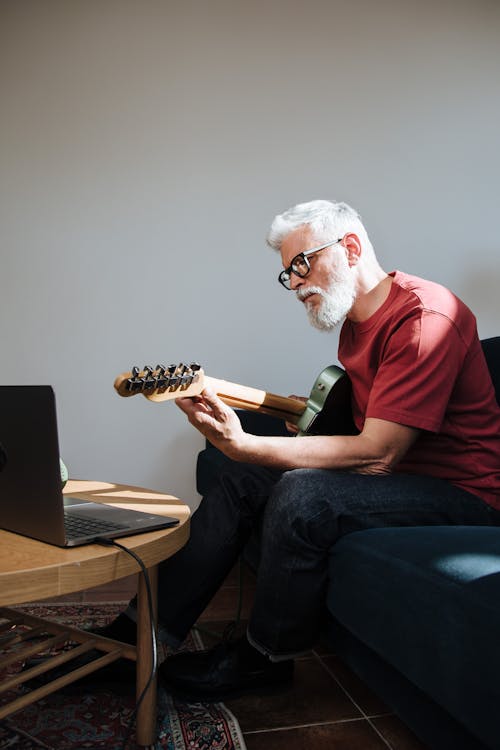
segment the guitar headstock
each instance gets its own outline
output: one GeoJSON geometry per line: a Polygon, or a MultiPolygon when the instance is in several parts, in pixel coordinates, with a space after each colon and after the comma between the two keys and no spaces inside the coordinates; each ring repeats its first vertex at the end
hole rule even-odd
{"type": "Polygon", "coordinates": [[[150,366],[146,366],[142,369],[134,366],[131,371],[118,376],[114,383],[115,389],[120,396],[127,397],[140,394],[153,401],[161,401],[178,398],[184,396],[188,397],[200,394],[204,387],[204,372],[198,363],[187,365],[180,363],[167,366],[159,364],[154,368],[150,366]]]}

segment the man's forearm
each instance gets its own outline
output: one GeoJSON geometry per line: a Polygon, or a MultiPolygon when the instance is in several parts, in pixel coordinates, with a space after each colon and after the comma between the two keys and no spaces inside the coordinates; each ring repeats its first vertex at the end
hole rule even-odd
{"type": "Polygon", "coordinates": [[[312,468],[335,469],[371,474],[385,474],[390,472],[403,456],[418,436],[418,431],[405,426],[374,419],[367,421],[363,432],[355,436],[310,436],[290,437],[260,436],[243,433],[237,436],[233,444],[226,446],[225,452],[235,460],[258,464],[284,470],[299,468],[312,468]]]}

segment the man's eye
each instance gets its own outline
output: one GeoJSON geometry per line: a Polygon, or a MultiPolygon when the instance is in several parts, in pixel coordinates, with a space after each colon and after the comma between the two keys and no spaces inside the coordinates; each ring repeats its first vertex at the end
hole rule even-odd
{"type": "Polygon", "coordinates": [[[298,258],[298,259],[294,261],[292,268],[297,271],[300,273],[302,273],[307,269],[307,265],[304,259],[300,258],[298,258]]]}

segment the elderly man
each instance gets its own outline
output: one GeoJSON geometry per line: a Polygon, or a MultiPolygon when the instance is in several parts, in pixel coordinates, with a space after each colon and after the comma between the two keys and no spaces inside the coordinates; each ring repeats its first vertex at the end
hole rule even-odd
{"type": "MultiPolygon", "coordinates": [[[[329,547],[343,534],[371,527],[435,524],[500,524],[500,411],[478,337],[474,315],[457,297],[441,286],[397,271],[388,275],[381,267],[358,214],[345,203],[315,201],[295,206],[274,219],[267,242],[280,253],[284,269],[278,278],[284,288],[294,291],[315,327],[328,331],[343,321],[338,356],[352,383],[352,411],[358,435],[257,436],[244,432],[235,413],[210,390],[195,398],[176,401],[194,427],[234,462],[194,513],[189,544],[160,568],[159,638],[178,646],[230,571],[254,528],[262,523],[262,553],[257,577],[256,596],[245,638],[224,642],[209,651],[179,654],[167,659],[160,668],[160,677],[169,689],[191,699],[214,700],[291,681],[294,657],[311,648],[319,633],[323,612],[329,547]]],[[[110,637],[133,637],[133,606],[108,628],[110,637]]]]}

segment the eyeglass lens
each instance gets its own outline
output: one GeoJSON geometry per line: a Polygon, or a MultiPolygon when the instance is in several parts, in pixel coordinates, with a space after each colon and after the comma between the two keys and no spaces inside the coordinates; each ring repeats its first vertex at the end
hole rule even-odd
{"type": "Polygon", "coordinates": [[[310,266],[306,258],[301,254],[299,254],[292,260],[291,269],[298,275],[302,277],[306,275],[310,269],[310,266]]]}
{"type": "Polygon", "coordinates": [[[310,265],[307,259],[301,254],[299,254],[293,258],[292,262],[289,268],[281,272],[279,279],[284,286],[289,290],[291,287],[291,276],[292,270],[298,277],[305,277],[310,269],[310,265]]]}

